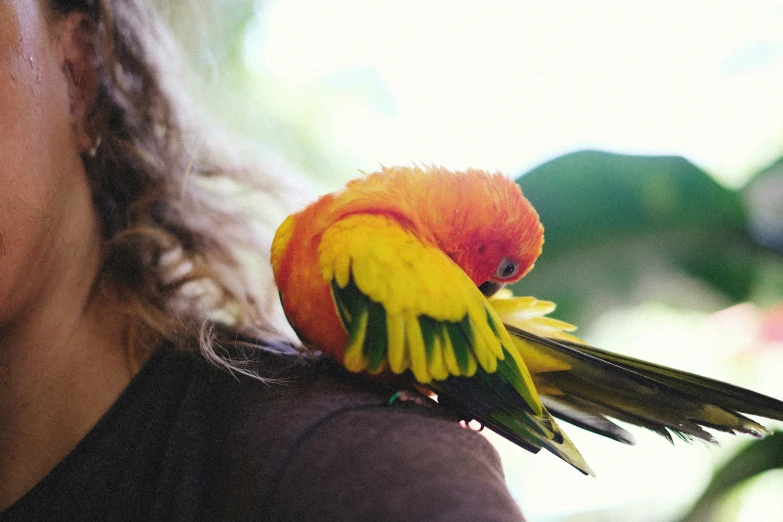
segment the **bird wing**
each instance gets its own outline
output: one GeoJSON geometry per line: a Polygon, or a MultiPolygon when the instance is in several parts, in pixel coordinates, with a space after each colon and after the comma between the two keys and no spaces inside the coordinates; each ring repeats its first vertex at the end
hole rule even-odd
{"type": "Polygon", "coordinates": [[[571,326],[540,316],[553,310],[544,302],[529,298],[491,300],[524,359],[533,362],[529,366],[543,402],[555,416],[589,430],[626,443],[633,443],[633,435],[608,420],[612,418],[647,428],[672,441],[671,433],[687,440],[695,438],[713,442],[714,438],[704,427],[727,432],[762,436],[770,433],[762,425],[746,417],[742,413],[783,420],[783,402],[730,384],[592,347],[568,333],[547,328],[557,324],[571,326]]]}
{"type": "Polygon", "coordinates": [[[342,218],[324,232],[318,248],[318,260],[324,279],[331,287],[335,308],[349,336],[342,363],[351,371],[376,373],[388,370],[398,374],[410,370],[417,381],[430,387],[453,407],[479,421],[528,450],[547,449],[587,474],[593,472],[541,403],[526,365],[491,305],[464,271],[443,252],[420,237],[397,219],[386,215],[356,214],[342,218]]]}
{"type": "Polygon", "coordinates": [[[443,380],[450,376],[471,376],[480,368],[489,373],[495,373],[501,360],[514,374],[518,390],[535,412],[539,413],[541,408],[529,372],[491,306],[468,276],[441,250],[425,242],[395,219],[384,215],[357,214],[341,219],[325,231],[318,249],[319,263],[325,281],[331,285],[337,311],[350,337],[343,361],[349,370],[375,373],[388,369],[398,374],[410,369],[419,383],[443,380]]]}

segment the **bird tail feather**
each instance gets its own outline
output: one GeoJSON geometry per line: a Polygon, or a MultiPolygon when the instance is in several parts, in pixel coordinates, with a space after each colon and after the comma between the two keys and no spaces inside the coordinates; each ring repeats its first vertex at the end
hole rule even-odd
{"type": "Polygon", "coordinates": [[[545,338],[510,325],[505,326],[522,353],[535,350],[562,362],[563,370],[540,373],[533,376],[544,403],[554,416],[594,432],[630,444],[634,442],[630,433],[611,422],[610,418],[647,428],[672,441],[672,434],[686,440],[698,439],[716,442],[707,428],[730,433],[744,433],[761,438],[770,433],[766,428],[743,414],[755,415],[783,421],[783,402],[761,394],[716,380],[606,351],[573,341],[545,338]]]}

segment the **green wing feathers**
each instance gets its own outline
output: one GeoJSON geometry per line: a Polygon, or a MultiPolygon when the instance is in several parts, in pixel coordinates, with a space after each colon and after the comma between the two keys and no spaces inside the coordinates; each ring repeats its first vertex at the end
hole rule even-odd
{"type": "MultiPolygon", "coordinates": [[[[349,369],[354,367],[374,373],[390,369],[398,373],[410,368],[417,381],[428,386],[439,394],[439,399],[450,407],[481,423],[504,437],[533,452],[545,448],[586,474],[594,474],[576,448],[544,407],[536,413],[519,390],[525,390],[525,379],[513,356],[504,350],[504,358],[497,360],[494,372],[488,372],[479,365],[472,349],[473,344],[482,342],[475,339],[475,329],[467,318],[459,322],[439,321],[427,316],[401,316],[391,322],[382,305],[371,300],[358,289],[351,278],[343,289],[334,281],[332,287],[336,305],[350,336],[344,362],[349,369]]],[[[502,327],[488,311],[487,320],[499,331],[502,327]]]]}
{"type": "Polygon", "coordinates": [[[467,419],[474,419],[493,431],[529,451],[536,452],[543,448],[549,451],[585,474],[594,476],[594,473],[570,439],[560,428],[547,409],[543,408],[541,414],[535,414],[523,404],[518,395],[510,384],[509,373],[514,372],[513,361],[509,358],[498,365],[498,371],[492,374],[487,373],[479,369],[473,378],[452,377],[444,381],[433,382],[431,386],[439,395],[439,401],[464,414],[467,419]]]}
{"type": "Polygon", "coordinates": [[[459,322],[439,321],[431,317],[410,312],[388,314],[383,305],[372,300],[359,290],[352,278],[345,287],[340,287],[336,281],[332,281],[332,292],[343,323],[350,335],[343,363],[352,371],[368,371],[375,374],[389,369],[398,374],[410,369],[418,382],[425,384],[434,380],[443,380],[452,375],[473,376],[478,368],[478,363],[471,346],[473,342],[473,330],[467,317],[459,322]]]}
{"type": "MultiPolygon", "coordinates": [[[[524,400],[527,408],[539,414],[541,410],[530,405],[528,383],[529,375],[524,368],[519,366],[514,357],[502,346],[502,356],[489,363],[478,364],[482,357],[476,354],[488,350],[481,345],[486,341],[478,335],[479,326],[467,315],[459,321],[438,320],[430,316],[411,312],[395,314],[388,314],[384,306],[372,300],[359,290],[352,278],[348,283],[343,289],[337,282],[332,281],[332,290],[336,306],[349,335],[344,364],[352,371],[365,371],[377,373],[387,370],[399,374],[409,369],[419,383],[428,384],[434,381],[442,381],[452,376],[473,377],[480,368],[486,374],[498,373],[524,400]]],[[[492,331],[505,332],[488,308],[486,312],[486,320],[492,331]]]]}

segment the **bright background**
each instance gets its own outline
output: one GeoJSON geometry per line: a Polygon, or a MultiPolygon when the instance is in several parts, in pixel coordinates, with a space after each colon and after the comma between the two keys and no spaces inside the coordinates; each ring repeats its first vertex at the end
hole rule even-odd
{"type": "MultiPolygon", "coordinates": [[[[384,2],[372,0],[266,0],[204,0],[179,3],[158,2],[188,54],[188,87],[212,124],[225,130],[240,150],[252,158],[299,172],[314,187],[306,197],[338,188],[346,180],[380,165],[417,162],[501,170],[515,177],[559,155],[581,149],[684,156],[749,206],[745,184],[783,153],[783,3],[759,1],[562,2],[407,0],[384,2]]],[[[782,397],[783,341],[774,330],[779,293],[748,292],[728,298],[685,273],[667,271],[665,282],[679,290],[663,297],[649,282],[629,287],[634,300],[604,300],[600,314],[584,314],[580,335],[593,344],[723,379],[782,397]]],[[[573,439],[599,476],[587,479],[545,454],[534,456],[500,441],[510,487],[531,522],[611,520],[667,521],[682,515],[709,480],[713,466],[729,458],[740,440],[721,436],[722,449],[669,443],[635,429],[637,447],[626,447],[568,426],[573,439]]],[[[716,520],[783,520],[783,472],[773,470],[733,494],[716,520]]],[[[596,279],[591,295],[602,296],[602,280],[596,279]]],[[[772,257],[767,270],[778,270],[781,259],[772,257]]]]}

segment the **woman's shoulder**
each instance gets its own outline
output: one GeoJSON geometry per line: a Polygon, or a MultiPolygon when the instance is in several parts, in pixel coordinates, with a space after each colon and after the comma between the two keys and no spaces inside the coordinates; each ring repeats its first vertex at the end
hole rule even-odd
{"type": "Polygon", "coordinates": [[[225,437],[217,475],[224,477],[216,483],[213,506],[221,516],[236,519],[253,518],[297,520],[346,520],[361,519],[384,520],[514,520],[522,518],[506,487],[498,454],[482,435],[460,426],[458,419],[426,397],[415,400],[393,399],[395,392],[403,389],[399,382],[374,380],[351,374],[333,362],[283,350],[262,350],[253,355],[253,371],[260,379],[202,366],[204,396],[210,396],[225,437]]]}

